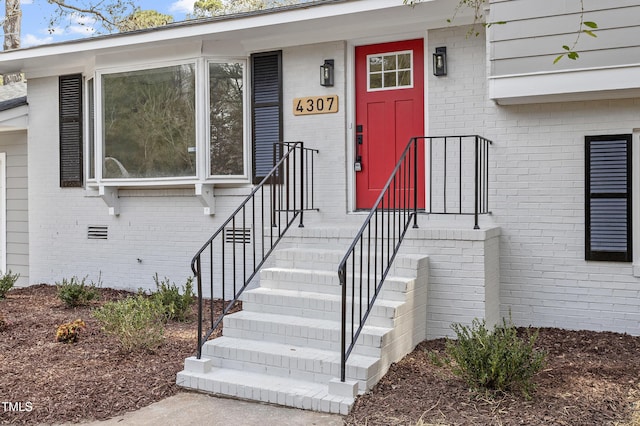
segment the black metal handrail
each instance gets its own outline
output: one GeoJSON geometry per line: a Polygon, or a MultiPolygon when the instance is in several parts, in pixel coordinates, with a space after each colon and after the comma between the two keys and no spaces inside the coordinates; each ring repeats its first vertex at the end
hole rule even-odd
{"type": "Polygon", "coordinates": [[[460,136],[420,137],[428,147],[428,175],[426,179],[428,183],[427,192],[428,206],[425,206],[428,213],[435,214],[474,215],[474,229],[479,229],[478,215],[489,213],[488,202],[488,167],[489,163],[488,148],[493,142],[485,138],[477,135],[460,136]]]}
{"type": "Polygon", "coordinates": [[[423,153],[419,148],[420,142],[429,143],[429,213],[452,214],[451,203],[447,201],[446,194],[451,186],[451,178],[447,174],[447,166],[452,157],[447,150],[447,142],[453,139],[458,142],[458,198],[459,206],[455,211],[459,214],[475,214],[474,228],[478,229],[478,215],[488,213],[488,146],[492,142],[476,135],[470,136],[435,137],[415,137],[410,140],[371,210],[338,267],[338,273],[342,292],[341,331],[341,381],[345,381],[347,360],[357,341],[401,245],[409,226],[418,228],[417,217],[421,210],[419,194],[423,187],[419,166],[419,159],[423,153]],[[434,180],[443,182],[444,198],[438,206],[434,180]],[[465,178],[470,177],[466,167],[469,161],[473,161],[472,187],[467,186],[465,178]],[[464,140],[474,141],[473,149],[467,158],[463,145],[464,140]],[[441,156],[433,147],[441,142],[445,145],[441,156]],[[471,210],[465,205],[470,196],[473,200],[471,210]]]}
{"type": "Polygon", "coordinates": [[[274,145],[274,167],[193,257],[191,267],[196,278],[198,297],[198,330],[197,359],[201,358],[202,346],[222,323],[223,317],[233,309],[240,296],[251,282],[284,235],[299,216],[299,227],[304,227],[304,211],[315,210],[313,193],[314,181],[314,155],[318,154],[318,150],[305,148],[302,142],[282,142],[274,145]],[[210,307],[210,328],[203,334],[203,311],[204,297],[203,288],[208,288],[210,307]],[[214,313],[214,300],[218,294],[223,303],[222,313],[216,317],[214,313]]]}

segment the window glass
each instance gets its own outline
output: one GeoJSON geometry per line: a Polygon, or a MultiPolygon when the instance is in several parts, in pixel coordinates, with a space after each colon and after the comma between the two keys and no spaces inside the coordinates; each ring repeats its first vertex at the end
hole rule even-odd
{"type": "Polygon", "coordinates": [[[146,178],[196,176],[195,123],[195,64],[184,64],[153,69],[107,74],[102,76],[102,98],[103,142],[104,158],[102,178],[146,178]]]}
{"type": "Polygon", "coordinates": [[[209,63],[210,122],[210,175],[244,175],[244,128],[243,87],[244,83],[243,74],[244,67],[242,63],[209,63]]]}
{"type": "Polygon", "coordinates": [[[385,71],[394,70],[396,69],[396,55],[385,55],[384,58],[383,66],[385,71]]]}
{"type": "Polygon", "coordinates": [[[373,90],[390,89],[408,87],[412,87],[413,83],[412,76],[412,51],[386,53],[383,55],[373,55],[368,57],[368,89],[373,90]]]}
{"type": "Polygon", "coordinates": [[[372,72],[381,72],[382,70],[382,57],[378,56],[374,56],[369,58],[369,71],[372,72]]]}

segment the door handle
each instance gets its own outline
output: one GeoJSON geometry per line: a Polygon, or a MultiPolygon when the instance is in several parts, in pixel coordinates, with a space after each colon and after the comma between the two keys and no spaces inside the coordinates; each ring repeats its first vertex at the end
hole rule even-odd
{"type": "Polygon", "coordinates": [[[354,166],[354,171],[358,172],[362,171],[362,163],[361,148],[360,148],[363,143],[363,125],[356,125],[356,156],[354,166]]]}

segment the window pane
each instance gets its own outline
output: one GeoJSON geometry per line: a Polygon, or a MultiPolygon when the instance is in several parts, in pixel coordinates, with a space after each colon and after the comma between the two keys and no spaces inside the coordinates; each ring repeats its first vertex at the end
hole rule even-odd
{"type": "Polygon", "coordinates": [[[244,145],[243,128],[243,65],[239,63],[209,63],[210,110],[210,133],[211,175],[242,175],[244,171],[243,150],[244,145]]]}
{"type": "Polygon", "coordinates": [[[396,68],[396,55],[386,55],[388,56],[384,56],[384,70],[386,71],[395,70],[396,68]]]}
{"type": "Polygon", "coordinates": [[[377,56],[379,57],[370,57],[369,60],[369,72],[378,72],[382,71],[382,57],[377,56]]]}
{"type": "Polygon", "coordinates": [[[404,54],[399,54],[398,57],[398,69],[410,69],[411,67],[411,55],[408,53],[404,54]]]}
{"type": "Polygon", "coordinates": [[[410,86],[411,84],[411,71],[399,71],[398,74],[398,86],[410,86]]]}
{"type": "Polygon", "coordinates": [[[378,73],[379,74],[371,74],[369,80],[369,88],[372,89],[377,89],[382,88],[382,74],[378,73]]]}
{"type": "Polygon", "coordinates": [[[102,77],[104,152],[103,178],[142,178],[196,176],[195,155],[195,66],[190,64],[155,69],[109,74],[102,77]]]}
{"type": "Polygon", "coordinates": [[[384,87],[394,87],[397,85],[396,82],[396,73],[394,72],[387,72],[389,73],[384,73],[384,87]]]}

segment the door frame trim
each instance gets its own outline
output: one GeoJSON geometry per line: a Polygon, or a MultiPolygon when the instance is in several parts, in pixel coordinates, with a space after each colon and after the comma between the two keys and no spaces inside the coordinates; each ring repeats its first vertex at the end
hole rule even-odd
{"type": "MultiPolygon", "coordinates": [[[[362,46],[422,38],[424,45],[423,50],[424,72],[424,91],[423,95],[424,105],[424,135],[428,135],[429,127],[428,115],[429,85],[428,73],[431,69],[428,51],[428,31],[417,33],[405,34],[399,37],[387,38],[382,39],[378,37],[362,39],[347,42],[346,51],[346,78],[345,93],[351,100],[347,103],[346,116],[346,154],[347,214],[364,214],[369,212],[356,209],[356,180],[354,168],[355,156],[355,134],[356,100],[355,69],[355,50],[356,46],[362,46]]],[[[428,174],[428,158],[425,158],[425,181],[428,174]]],[[[425,204],[428,199],[428,188],[425,184],[425,204]]],[[[424,157],[429,157],[426,148],[424,157]]]]}

